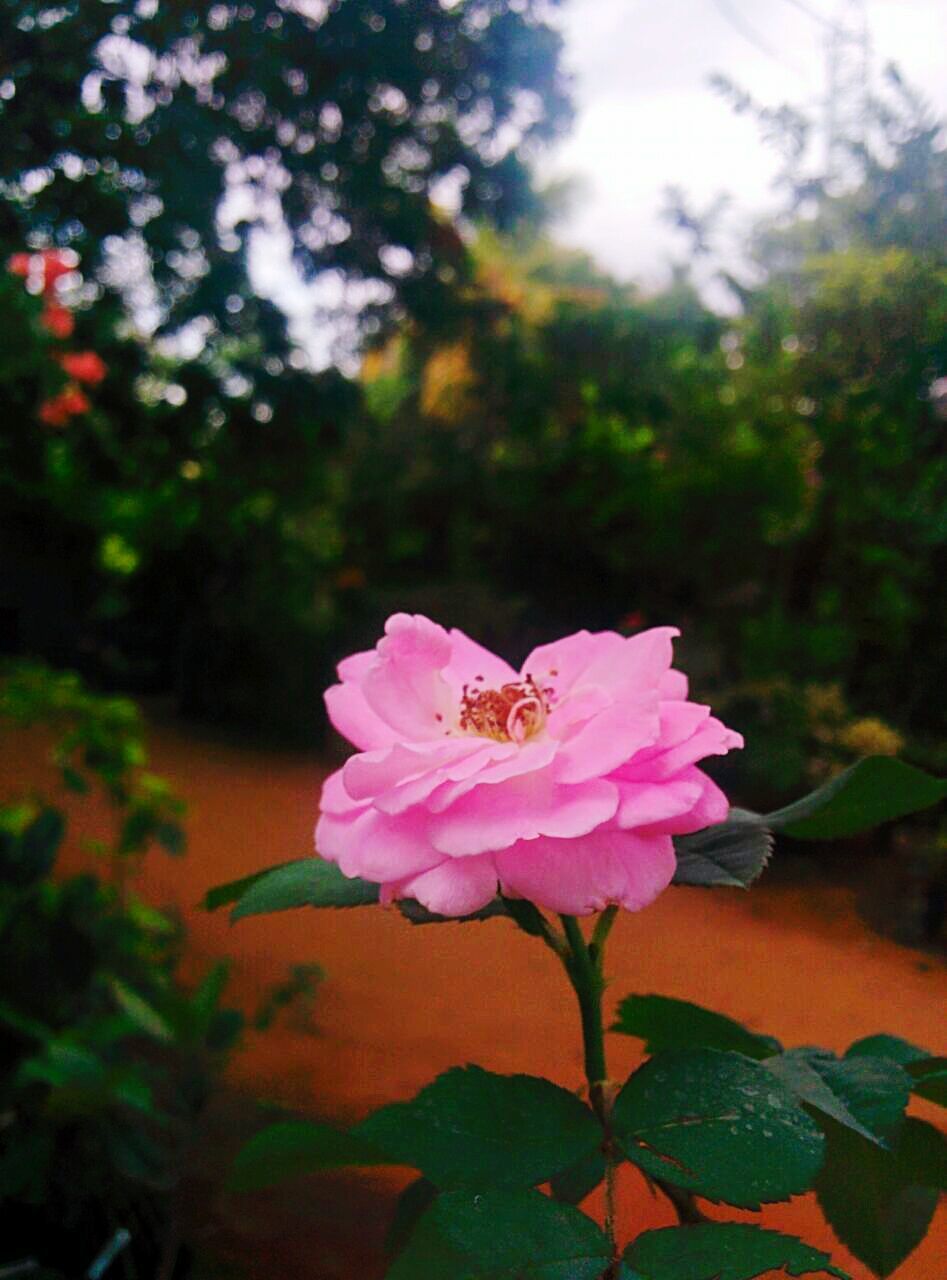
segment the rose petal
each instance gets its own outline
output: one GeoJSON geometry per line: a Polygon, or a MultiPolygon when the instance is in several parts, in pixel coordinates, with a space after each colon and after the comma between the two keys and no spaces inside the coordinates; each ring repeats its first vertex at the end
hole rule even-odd
{"type": "Polygon", "coordinates": [[[596,657],[582,675],[581,682],[598,683],[608,688],[617,696],[630,692],[653,692],[670,668],[673,656],[673,641],[680,633],[676,627],[655,627],[623,639],[621,647],[614,652],[603,652],[596,657]]]}
{"type": "Polygon", "coordinates": [[[657,749],[649,754],[649,758],[636,758],[621,774],[629,780],[649,780],[657,781],[668,778],[679,773],[688,766],[711,755],[721,755],[744,745],[742,736],[729,729],[713,717],[707,717],[696,731],[684,740],[666,750],[657,749]]]}
{"type": "Polygon", "coordinates": [[[451,657],[451,643],[445,630],[421,615],[395,614],[386,623],[386,634],[377,647],[377,658],[363,675],[361,686],[368,704],[382,719],[405,739],[419,741],[442,737],[456,718],[457,709],[449,687],[441,674],[451,657]]]}
{"type": "Polygon", "coordinates": [[[692,806],[678,815],[670,815],[647,825],[649,832],[659,832],[672,835],[688,834],[722,822],[728,817],[730,806],[726,795],[709,777],[696,767],[691,766],[682,771],[680,783],[676,780],[660,785],[658,789],[664,791],[679,786],[695,786],[700,790],[692,806]]]}
{"type": "Polygon", "coordinates": [[[635,783],[616,781],[620,795],[620,802],[615,821],[623,829],[652,826],[690,813],[699,802],[703,794],[703,788],[700,782],[694,779],[675,780],[660,784],[647,782],[635,783]]]}
{"type": "Polygon", "coordinates": [[[410,780],[448,766],[460,758],[475,754],[481,744],[475,739],[448,738],[434,742],[404,743],[352,756],[343,767],[343,777],[346,790],[353,799],[359,800],[372,798],[410,780]]]}
{"type": "Polygon", "coordinates": [[[512,779],[501,786],[479,788],[465,796],[443,814],[431,816],[429,836],[435,848],[452,857],[464,857],[505,848],[519,840],[527,840],[543,835],[566,837],[584,835],[612,817],[618,806],[618,790],[611,782],[597,780],[574,786],[557,786],[547,770],[512,779]]]}
{"type": "Polygon", "coordinates": [[[471,771],[465,778],[460,777],[441,787],[430,796],[426,806],[433,812],[443,812],[465,795],[481,786],[495,786],[516,777],[545,769],[555,757],[557,748],[555,742],[545,741],[526,742],[522,747],[511,744],[491,744],[495,750],[482,760],[482,765],[475,773],[471,771]]]}
{"type": "Polygon", "coordinates": [[[591,633],[583,630],[560,640],[538,647],[532,651],[522,667],[523,677],[532,677],[541,687],[552,686],[561,699],[577,683],[591,683],[585,676],[593,661],[601,658],[603,667],[607,665],[607,659],[621,651],[625,639],[616,632],[591,633]]]}
{"type": "Polygon", "coordinates": [[[368,750],[396,743],[399,739],[398,732],[381,719],[368,705],[360,686],[354,683],[344,683],[331,686],[325,692],[325,702],[330,721],[338,732],[360,750],[368,750]]]}
{"type": "Polygon", "coordinates": [[[487,688],[500,688],[503,684],[517,681],[519,677],[515,670],[504,660],[477,643],[460,630],[453,628],[449,633],[451,648],[450,660],[443,672],[459,699],[464,685],[479,684],[487,688]]]}
{"type": "Polygon", "coordinates": [[[625,764],[639,751],[655,742],[659,732],[658,700],[655,693],[637,703],[623,702],[614,704],[591,718],[563,742],[556,755],[555,774],[558,782],[577,783],[608,774],[625,764]]]}
{"type": "Polygon", "coordinates": [[[332,813],[338,815],[344,815],[359,811],[366,807],[366,803],[353,801],[345,787],[343,777],[344,769],[339,769],[327,777],[323,784],[320,800],[320,811],[324,813],[332,813]]]}
{"type": "Polygon", "coordinates": [[[670,669],[663,674],[658,683],[658,690],[661,700],[685,700],[688,695],[689,685],[687,676],[683,673],[674,669],[670,669]]]}
{"type": "Polygon", "coordinates": [[[614,903],[631,910],[638,910],[650,904],[672,880],[676,863],[671,837],[664,835],[647,836],[606,827],[577,840],[541,839],[518,844],[495,855],[502,891],[506,894],[518,896],[553,911],[574,915],[590,914],[614,903]]]}
{"type": "Polygon", "coordinates": [[[316,848],[323,858],[337,863],[346,876],[356,876],[378,883],[412,875],[437,864],[443,856],[433,849],[416,823],[391,817],[368,807],[353,817],[324,813],[320,816],[316,829],[316,848]]]}
{"type": "Polygon", "coordinates": [[[447,859],[434,868],[394,886],[389,886],[382,900],[409,897],[415,899],[429,910],[443,915],[456,916],[468,915],[481,909],[495,897],[497,890],[497,876],[492,855],[459,859],[447,859]]]}

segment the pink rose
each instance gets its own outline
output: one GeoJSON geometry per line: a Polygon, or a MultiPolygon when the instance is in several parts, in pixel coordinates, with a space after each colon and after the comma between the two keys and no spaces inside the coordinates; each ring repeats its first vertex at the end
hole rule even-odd
{"type": "Polygon", "coordinates": [[[316,837],[318,852],[348,875],[379,883],[383,902],[412,897],[436,913],[456,916],[478,911],[500,891],[560,913],[589,914],[615,902],[633,911],[646,906],[669,884],[676,866],[672,838],[724,820],[729,802],[696,762],[742,745],[742,738],[710,715],[709,708],[687,700],[687,678],[671,668],[674,627],[658,627],[627,638],[613,632],[580,632],[534,650],[519,672],[456,629],[449,632],[421,615],[395,614],[374,650],[349,656],[338,667],[341,683],[328,688],[326,702],[331,722],[359,751],[325,781],[316,837]]]}

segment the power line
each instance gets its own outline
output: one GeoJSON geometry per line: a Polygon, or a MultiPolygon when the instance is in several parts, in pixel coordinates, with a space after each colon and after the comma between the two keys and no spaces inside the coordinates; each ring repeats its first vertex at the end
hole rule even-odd
{"type": "Polygon", "coordinates": [[[730,5],[729,0],[714,0],[716,6],[729,23],[750,43],[759,51],[791,70],[796,74],[801,74],[798,68],[781,56],[773,47],[768,44],[750,24],[746,22],[742,15],[730,5]]]}
{"type": "Polygon", "coordinates": [[[835,30],[837,25],[812,8],[803,0],[786,0],[786,2],[825,28],[831,30],[835,30]]]}

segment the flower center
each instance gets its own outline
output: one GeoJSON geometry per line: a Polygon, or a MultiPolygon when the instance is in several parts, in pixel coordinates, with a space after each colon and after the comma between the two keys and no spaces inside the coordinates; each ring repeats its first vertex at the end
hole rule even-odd
{"type": "Polygon", "coordinates": [[[464,685],[461,703],[459,724],[462,731],[468,732],[500,742],[522,743],[542,730],[545,724],[552,690],[540,688],[528,674],[524,681],[506,683],[498,689],[480,688],[464,685]]]}

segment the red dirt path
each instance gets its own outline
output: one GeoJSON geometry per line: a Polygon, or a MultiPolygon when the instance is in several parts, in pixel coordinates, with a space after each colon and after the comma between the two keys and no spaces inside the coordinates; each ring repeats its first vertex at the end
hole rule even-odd
{"type": "MultiPolygon", "coordinates": [[[[237,748],[174,726],[157,726],[150,737],[153,769],[171,779],[189,801],[189,855],[181,861],[152,855],[139,890],[156,904],[176,903],[189,922],[193,971],[222,955],[234,957],[231,996],[249,1007],[294,964],[316,960],[328,973],[316,999],[316,1036],[281,1027],[249,1038],[228,1076],[234,1090],[342,1122],[353,1121],[381,1103],[406,1098],[451,1064],[473,1061],[495,1071],[546,1074],[568,1088],[578,1087],[582,1075],[576,1010],[552,954],[503,920],[468,926],[413,927],[391,909],[284,913],[230,925],[225,914],[208,915],[198,905],[207,887],[309,852],[322,771],[313,757],[237,748]]],[[[800,888],[765,878],[751,893],[671,889],[650,909],[618,920],[609,943],[608,967],[614,978],[607,1011],[628,991],[657,992],[702,1002],[792,1044],[818,1043],[839,1051],[859,1037],[882,1029],[936,1049],[947,985],[941,962],[877,936],[854,913],[852,889],[817,883],[800,888]]],[[[397,1172],[315,1178],[260,1199],[220,1196],[200,1212],[201,1233],[220,1254],[249,1266],[252,1275],[319,1280],[381,1276],[380,1246],[394,1193],[407,1179],[397,1172]]],[[[870,1280],[870,1273],[835,1240],[810,1196],[763,1210],[762,1224],[798,1234],[827,1251],[858,1280],[870,1280]]],[[[621,1169],[619,1221],[627,1234],[673,1221],[663,1201],[652,1199],[635,1170],[621,1169]]],[[[895,1274],[895,1280],[941,1280],[947,1272],[947,1208],[942,1205],[930,1236],[895,1274]]],[[[622,1078],[638,1061],[637,1042],[611,1035],[608,1061],[614,1078],[622,1078]]],[[[245,1114],[233,1102],[217,1113],[216,1134],[226,1149],[245,1114]]],[[[0,776],[10,777],[13,758],[0,750],[0,776]]],[[[921,1103],[917,1113],[936,1120],[937,1108],[921,1103]]],[[[585,1208],[599,1212],[594,1195],[585,1208]]]]}

